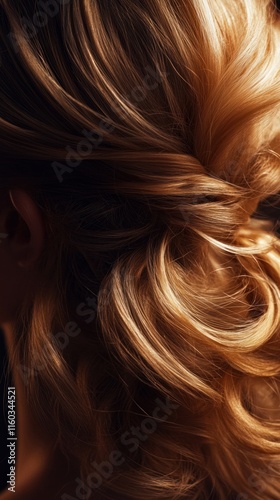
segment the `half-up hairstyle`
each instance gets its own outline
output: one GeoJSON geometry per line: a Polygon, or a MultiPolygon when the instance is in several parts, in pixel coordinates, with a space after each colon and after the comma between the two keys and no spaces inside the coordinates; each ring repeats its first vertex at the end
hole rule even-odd
{"type": "Polygon", "coordinates": [[[273,3],[267,0],[77,0],[60,2],[59,11],[40,12],[36,0],[0,0],[1,36],[0,120],[1,188],[24,187],[43,211],[48,239],[39,266],[41,282],[35,297],[26,301],[18,315],[17,347],[12,363],[23,372],[30,404],[34,404],[39,418],[51,429],[64,453],[81,462],[81,477],[86,482],[94,470],[91,462],[104,463],[115,449],[121,452],[123,460],[92,493],[92,499],[192,499],[279,499],[280,413],[280,246],[275,215],[280,191],[280,26],[273,3]],[[125,444],[124,436],[154,416],[158,401],[170,401],[168,418],[156,422],[156,429],[132,447],[125,444]],[[69,322],[77,322],[79,334],[73,334],[69,322]],[[64,336],[68,324],[68,344],[64,336]]]}

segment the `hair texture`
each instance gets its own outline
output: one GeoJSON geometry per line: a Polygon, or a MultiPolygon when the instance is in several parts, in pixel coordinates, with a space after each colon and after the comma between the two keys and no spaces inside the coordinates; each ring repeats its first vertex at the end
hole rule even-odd
{"type": "Polygon", "coordinates": [[[274,4],[267,0],[78,0],[60,2],[59,12],[42,13],[35,1],[0,0],[1,22],[0,140],[1,156],[1,188],[25,187],[43,212],[47,238],[42,257],[38,265],[40,280],[36,296],[24,303],[17,319],[17,346],[12,363],[25,374],[27,394],[39,417],[51,430],[63,452],[81,463],[81,477],[86,479],[93,470],[92,461],[107,462],[112,450],[120,450],[125,459],[92,494],[93,498],[154,499],[280,499],[280,245],[275,224],[280,188],[280,28],[274,4]],[[158,401],[169,397],[174,407],[165,421],[157,421],[157,428],[132,448],[124,444],[123,436],[152,416],[158,401]],[[69,321],[78,323],[80,330],[63,349],[57,339],[69,321]],[[264,206],[271,208],[265,217],[264,206]]]}

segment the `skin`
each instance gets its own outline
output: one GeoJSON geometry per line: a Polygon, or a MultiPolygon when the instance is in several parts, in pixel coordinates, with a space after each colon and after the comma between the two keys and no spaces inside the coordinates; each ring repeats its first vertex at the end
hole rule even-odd
{"type": "MultiPolygon", "coordinates": [[[[0,324],[4,335],[9,358],[14,351],[14,321],[15,315],[26,293],[36,293],[36,288],[39,284],[39,275],[36,264],[44,247],[46,239],[43,217],[38,207],[24,190],[14,189],[1,198],[0,213],[0,233],[9,233],[8,237],[2,240],[0,246],[0,275],[4,285],[0,291],[0,324]]],[[[0,494],[0,500],[39,500],[61,499],[61,495],[66,492],[74,496],[76,486],[74,479],[79,476],[78,468],[73,464],[69,464],[57,447],[47,430],[35,419],[32,408],[28,407],[25,395],[25,387],[19,373],[16,369],[12,374],[13,384],[16,389],[16,410],[17,432],[16,457],[16,482],[15,493],[6,490],[0,494]],[[72,485],[63,486],[72,479],[72,485]]]]}

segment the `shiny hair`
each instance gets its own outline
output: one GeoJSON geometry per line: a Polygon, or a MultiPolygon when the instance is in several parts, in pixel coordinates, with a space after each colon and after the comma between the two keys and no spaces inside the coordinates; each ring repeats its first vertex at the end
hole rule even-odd
{"type": "Polygon", "coordinates": [[[27,299],[17,317],[17,346],[12,363],[22,374],[29,399],[39,417],[52,431],[64,453],[81,463],[81,477],[86,482],[95,470],[91,464],[107,462],[117,449],[124,458],[93,491],[93,498],[174,499],[254,499],[279,499],[280,349],[280,244],[272,214],[265,220],[261,204],[279,203],[280,181],[280,30],[275,8],[269,0],[82,0],[47,2],[1,0],[1,53],[0,108],[1,188],[25,187],[41,209],[46,227],[46,244],[38,266],[40,281],[35,297],[27,299]],[[129,449],[124,440],[138,427],[147,431],[129,449]],[[166,406],[168,419],[155,418],[156,405],[166,406]]]}

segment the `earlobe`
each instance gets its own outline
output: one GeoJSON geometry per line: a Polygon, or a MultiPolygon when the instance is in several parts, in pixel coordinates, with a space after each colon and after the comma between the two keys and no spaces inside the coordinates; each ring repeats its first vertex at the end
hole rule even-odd
{"type": "MultiPolygon", "coordinates": [[[[29,268],[38,260],[43,250],[45,237],[44,224],[41,212],[28,193],[20,189],[12,189],[9,192],[11,202],[16,211],[17,221],[17,225],[13,227],[13,233],[11,243],[15,257],[17,258],[17,262],[20,267],[29,268]]],[[[12,219],[15,220],[16,216],[12,219]]]]}

